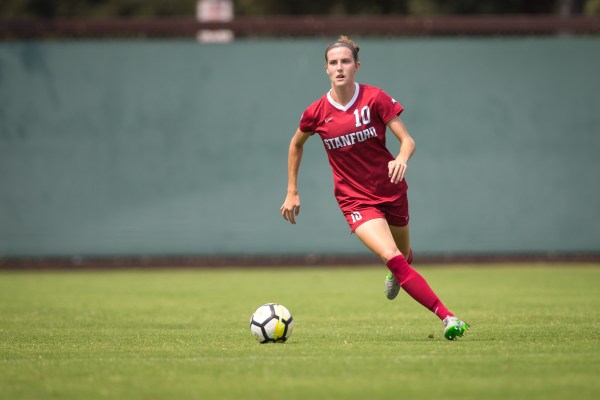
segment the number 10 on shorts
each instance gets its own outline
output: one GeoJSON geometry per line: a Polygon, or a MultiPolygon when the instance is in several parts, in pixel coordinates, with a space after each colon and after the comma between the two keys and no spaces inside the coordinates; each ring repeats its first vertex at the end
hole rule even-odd
{"type": "Polygon", "coordinates": [[[361,220],[363,218],[360,212],[353,212],[350,214],[352,221],[352,223],[356,223],[356,222],[361,220]]]}

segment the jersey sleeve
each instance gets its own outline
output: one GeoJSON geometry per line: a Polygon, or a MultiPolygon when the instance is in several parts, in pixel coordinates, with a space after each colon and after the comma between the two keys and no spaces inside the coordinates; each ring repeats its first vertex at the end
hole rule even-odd
{"type": "Polygon", "coordinates": [[[303,113],[300,120],[299,129],[303,132],[309,132],[312,134],[315,132],[317,123],[316,113],[316,109],[314,104],[306,109],[303,113]]]}
{"type": "Polygon", "coordinates": [[[401,104],[382,90],[381,90],[377,97],[378,113],[385,125],[393,118],[401,113],[404,109],[401,104]]]}

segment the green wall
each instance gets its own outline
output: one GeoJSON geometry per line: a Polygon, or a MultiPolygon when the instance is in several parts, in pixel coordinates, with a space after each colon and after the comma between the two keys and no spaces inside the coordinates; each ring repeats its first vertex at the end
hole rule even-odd
{"type": "MultiPolygon", "coordinates": [[[[0,43],[0,256],[243,254],[355,253],[365,251],[350,233],[332,195],[331,175],[319,138],[308,140],[300,178],[302,209],[298,226],[286,225],[278,212],[285,195],[287,147],[303,110],[328,89],[323,56],[326,40],[241,40],[229,45],[204,45],[189,41],[61,41],[0,43]]],[[[357,80],[382,87],[406,107],[402,117],[418,145],[408,173],[413,246],[419,253],[600,251],[600,38],[416,39],[360,40],[362,64],[357,80]]]]}

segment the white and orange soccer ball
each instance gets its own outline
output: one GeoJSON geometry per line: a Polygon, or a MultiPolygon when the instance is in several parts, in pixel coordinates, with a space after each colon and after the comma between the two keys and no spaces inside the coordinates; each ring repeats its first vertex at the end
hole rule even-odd
{"type": "Polygon", "coordinates": [[[275,303],[268,303],[259,307],[252,315],[250,319],[250,330],[259,343],[280,342],[285,342],[291,335],[294,323],[293,318],[289,310],[283,305],[275,303]]]}

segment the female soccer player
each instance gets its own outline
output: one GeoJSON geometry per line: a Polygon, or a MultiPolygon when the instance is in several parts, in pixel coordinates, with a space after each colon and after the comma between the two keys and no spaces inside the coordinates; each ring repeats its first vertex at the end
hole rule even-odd
{"type": "Polygon", "coordinates": [[[447,309],[422,276],[410,266],[412,255],[410,247],[408,202],[405,176],[408,162],[415,149],[415,143],[399,117],[404,108],[394,99],[377,87],[355,83],[355,76],[361,65],[358,56],[359,46],[345,36],[341,36],[338,40],[328,46],[325,52],[326,70],[332,89],[305,110],[290,144],[288,158],[288,186],[286,199],[281,207],[281,213],[284,219],[295,225],[300,209],[300,200],[297,184],[297,179],[305,142],[316,132],[321,137],[333,172],[335,196],[352,232],[371,250],[385,262],[390,272],[386,280],[386,291],[388,299],[395,299],[401,287],[413,298],[440,318],[444,325],[444,336],[451,341],[462,335],[468,328],[467,324],[456,317],[447,309]],[[401,143],[399,154],[395,158],[386,147],[386,131],[388,127],[401,143]]]}

